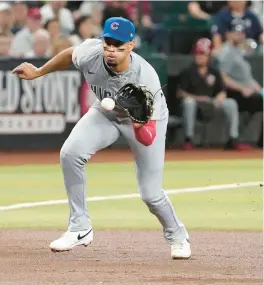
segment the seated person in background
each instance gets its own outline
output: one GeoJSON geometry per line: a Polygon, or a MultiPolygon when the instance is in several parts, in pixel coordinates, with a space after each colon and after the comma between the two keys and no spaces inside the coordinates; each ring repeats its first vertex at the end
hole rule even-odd
{"type": "Polygon", "coordinates": [[[136,39],[136,48],[140,47],[142,42],[146,42],[150,46],[158,52],[167,53],[169,48],[168,43],[168,31],[161,24],[153,22],[151,15],[153,6],[149,4],[152,1],[141,1],[140,6],[137,1],[126,1],[124,6],[128,14],[130,19],[134,24],[136,28],[140,28],[140,38],[137,34],[136,39]],[[141,16],[139,19],[139,9],[141,9],[141,16]]]}
{"type": "Polygon", "coordinates": [[[135,25],[138,26],[141,24],[141,28],[146,28],[150,29],[154,27],[155,24],[153,22],[150,15],[151,14],[151,10],[150,1],[142,1],[139,6],[139,3],[135,1],[127,1],[124,3],[124,7],[130,18],[135,25]],[[141,20],[140,18],[141,23],[139,23],[139,9],[141,9],[141,20]]]}
{"type": "Polygon", "coordinates": [[[13,17],[12,26],[11,30],[14,35],[26,26],[27,19],[28,7],[26,3],[22,1],[14,1],[12,5],[12,13],[13,17]]]}
{"type": "MultiPolygon", "coordinates": [[[[249,146],[240,144],[238,142],[238,137],[239,117],[237,104],[234,99],[226,98],[225,88],[220,74],[218,71],[210,67],[209,63],[211,54],[212,45],[210,40],[206,38],[202,38],[195,43],[193,51],[194,55],[194,63],[180,74],[180,80],[179,91],[178,96],[182,98],[183,112],[183,117],[185,136],[185,141],[184,148],[187,150],[194,147],[192,139],[193,139],[196,117],[197,111],[208,113],[209,112],[213,112],[217,108],[222,108],[228,118],[229,124],[229,139],[225,146],[225,149],[230,149],[245,150],[249,148],[249,146]]],[[[207,116],[207,113],[202,115],[207,116]]]]}
{"type": "Polygon", "coordinates": [[[49,34],[50,40],[50,44],[53,45],[56,40],[62,35],[62,32],[60,27],[59,20],[56,18],[54,18],[49,20],[45,23],[44,28],[49,34]]]}
{"type": "Polygon", "coordinates": [[[90,0],[89,2],[87,1],[67,1],[67,5],[65,7],[71,11],[72,13],[80,8],[80,6],[84,3],[88,3],[86,2],[90,3],[90,0]]]}
{"type": "Polygon", "coordinates": [[[51,53],[52,57],[53,57],[58,54],[62,51],[68,48],[72,47],[72,43],[69,39],[69,38],[63,35],[62,35],[54,42],[52,47],[51,48],[51,53]]]}
{"type": "Polygon", "coordinates": [[[12,19],[12,15],[11,6],[7,3],[1,3],[0,1],[0,35],[3,36],[9,37],[13,36],[13,34],[11,30],[12,19]]]}
{"type": "Polygon", "coordinates": [[[92,33],[95,37],[99,37],[103,32],[102,25],[102,21],[104,5],[106,3],[99,1],[92,1],[94,2],[89,1],[89,2],[86,1],[81,4],[79,9],[73,12],[75,21],[79,19],[82,16],[90,16],[92,23],[92,33]]]}
{"type": "Polygon", "coordinates": [[[93,31],[93,24],[92,20],[90,16],[81,16],[80,18],[76,20],[75,25],[75,29],[74,33],[68,38],[71,40],[73,46],[76,46],[80,44],[85,40],[87,39],[94,38],[93,31]]]}
{"type": "Polygon", "coordinates": [[[99,37],[103,32],[102,25],[102,18],[103,16],[102,9],[99,3],[95,2],[98,3],[92,9],[92,14],[90,15],[93,25],[93,35],[97,37],[99,37]]]}
{"type": "Polygon", "coordinates": [[[46,30],[42,29],[38,29],[33,35],[33,41],[32,50],[26,53],[25,53],[24,57],[27,58],[36,58],[41,57],[48,58],[50,55],[50,39],[49,34],[46,30]]]}
{"type": "Polygon", "coordinates": [[[208,20],[214,15],[222,8],[226,6],[226,1],[189,1],[188,6],[188,11],[192,17],[203,20],[208,20]]]}
{"type": "Polygon", "coordinates": [[[9,51],[11,43],[13,36],[13,34],[10,28],[11,26],[12,15],[11,12],[11,6],[7,3],[0,3],[0,56],[9,56],[9,51]]]}
{"type": "Polygon", "coordinates": [[[0,35],[0,57],[9,56],[9,52],[11,44],[12,38],[13,37],[3,36],[0,35]]]}
{"type": "Polygon", "coordinates": [[[27,23],[25,27],[22,29],[15,35],[11,44],[10,53],[11,56],[19,57],[24,56],[24,54],[32,50],[33,39],[33,35],[41,26],[41,16],[39,8],[34,7],[36,8],[32,8],[28,9],[27,19],[27,23]]]}
{"type": "Polygon", "coordinates": [[[68,35],[74,30],[74,23],[72,14],[70,10],[65,7],[67,3],[67,1],[46,1],[47,3],[42,6],[40,10],[42,19],[42,24],[44,24],[49,20],[55,18],[59,20],[60,27],[63,34],[68,35]]]}
{"type": "Polygon", "coordinates": [[[216,14],[213,20],[213,25],[211,30],[212,34],[213,47],[216,53],[222,47],[222,42],[227,40],[226,35],[229,26],[233,19],[237,18],[239,19],[243,19],[245,23],[245,35],[247,39],[253,40],[257,43],[263,44],[263,29],[261,24],[257,16],[247,8],[247,1],[232,1],[228,0],[228,7],[221,10],[216,14]]]}
{"type": "Polygon", "coordinates": [[[230,24],[226,37],[227,37],[227,41],[217,55],[218,65],[223,77],[224,82],[227,89],[227,93],[228,97],[235,99],[239,107],[239,111],[247,111],[251,113],[259,112],[263,112],[263,98],[261,95],[263,88],[253,77],[251,67],[249,63],[245,58],[241,48],[245,40],[245,22],[241,19],[234,19],[230,24]]]}
{"type": "Polygon", "coordinates": [[[130,19],[130,18],[125,8],[125,3],[122,1],[106,1],[105,6],[103,10],[103,13],[101,25],[103,25],[108,18],[115,17],[121,17],[125,18],[130,19]]]}

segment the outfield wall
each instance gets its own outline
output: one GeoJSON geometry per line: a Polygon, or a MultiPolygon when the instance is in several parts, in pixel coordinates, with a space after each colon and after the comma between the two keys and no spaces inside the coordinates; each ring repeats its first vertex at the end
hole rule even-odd
{"type": "MultiPolygon", "coordinates": [[[[24,81],[19,79],[11,73],[12,69],[24,61],[20,59],[0,58],[0,150],[13,149],[17,149],[60,148],[76,123],[89,108],[92,103],[94,98],[82,76],[73,66],[69,70],[54,73],[32,81],[24,81]]],[[[174,96],[173,91],[173,82],[181,70],[191,61],[191,57],[179,55],[170,57],[155,55],[145,57],[154,67],[159,74],[162,85],[169,84],[164,89],[167,98],[174,96]]],[[[248,58],[252,64],[253,72],[257,80],[261,82],[263,77],[263,57],[257,56],[248,58]]],[[[214,126],[208,130],[209,138],[213,139],[213,144],[220,144],[225,140],[226,132],[225,128],[221,131],[214,126]],[[217,129],[217,133],[213,132],[217,129]]],[[[182,137],[182,128],[178,124],[177,129],[181,129],[172,140],[171,144],[180,144],[182,137]]],[[[246,136],[248,141],[255,141],[256,139],[254,132],[258,127],[254,127],[254,122],[251,131],[246,136]]],[[[29,61],[37,66],[44,64],[46,60],[38,59],[29,61]]],[[[118,147],[124,145],[124,141],[120,139],[113,145],[118,147]]],[[[202,131],[198,128],[197,135],[201,136],[202,131]]],[[[218,125],[223,125],[220,117],[218,125]]],[[[257,125],[260,122],[256,120],[257,125]]]]}

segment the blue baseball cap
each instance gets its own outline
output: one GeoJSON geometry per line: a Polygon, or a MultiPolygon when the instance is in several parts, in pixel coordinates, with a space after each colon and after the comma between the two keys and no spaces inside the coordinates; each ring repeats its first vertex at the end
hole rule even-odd
{"type": "Polygon", "coordinates": [[[128,42],[134,39],[135,35],[135,27],[133,23],[127,19],[120,17],[114,17],[110,18],[105,21],[103,34],[99,37],[102,38],[107,37],[112,38],[116,40],[118,40],[122,42],[128,42]]]}

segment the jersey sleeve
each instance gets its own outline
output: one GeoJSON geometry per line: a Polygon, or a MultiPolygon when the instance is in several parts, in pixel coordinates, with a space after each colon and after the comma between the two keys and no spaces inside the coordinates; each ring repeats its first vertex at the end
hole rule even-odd
{"type": "Polygon", "coordinates": [[[90,58],[98,48],[98,47],[101,43],[101,40],[95,39],[88,39],[76,47],[74,49],[72,56],[72,60],[75,67],[81,71],[83,71],[84,66],[87,64],[90,58]]]}

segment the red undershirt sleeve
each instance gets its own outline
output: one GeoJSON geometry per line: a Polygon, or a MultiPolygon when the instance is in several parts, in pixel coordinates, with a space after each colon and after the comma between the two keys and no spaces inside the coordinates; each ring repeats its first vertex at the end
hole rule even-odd
{"type": "Polygon", "coordinates": [[[146,146],[148,146],[152,144],[156,136],[156,121],[154,120],[152,120],[137,129],[134,125],[133,123],[133,125],[134,133],[137,140],[139,142],[146,146]]]}

